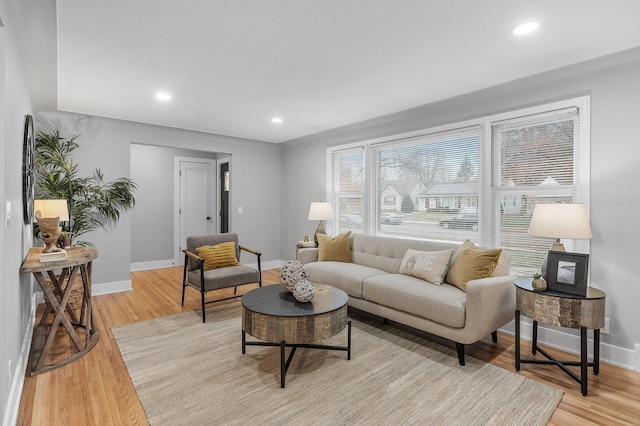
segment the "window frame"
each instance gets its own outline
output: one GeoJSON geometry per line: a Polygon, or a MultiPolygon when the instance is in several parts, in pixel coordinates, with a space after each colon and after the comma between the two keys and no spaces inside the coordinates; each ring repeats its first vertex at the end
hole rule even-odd
{"type": "MultiPolygon", "coordinates": [[[[590,109],[590,96],[586,95],[522,108],[518,108],[500,113],[399,134],[342,145],[327,148],[327,199],[333,202],[337,200],[334,193],[332,170],[334,166],[332,159],[335,152],[359,148],[363,150],[365,174],[363,201],[363,233],[375,236],[375,220],[372,216],[376,210],[372,203],[377,171],[372,170],[374,162],[372,153],[373,148],[388,144],[404,144],[413,139],[435,137],[439,134],[459,131],[466,128],[480,127],[479,165],[478,176],[479,181],[478,210],[479,220],[478,245],[488,247],[497,245],[497,232],[493,231],[499,224],[500,216],[496,201],[496,192],[492,185],[491,167],[492,163],[492,123],[513,120],[523,117],[574,107],[578,109],[579,119],[579,155],[577,167],[575,202],[583,203],[590,212],[590,148],[591,144],[590,125],[591,116],[590,109]]],[[[576,247],[579,252],[590,253],[590,240],[576,240],[576,247]]],[[[335,235],[339,229],[338,221],[334,220],[332,230],[335,235]]]]}

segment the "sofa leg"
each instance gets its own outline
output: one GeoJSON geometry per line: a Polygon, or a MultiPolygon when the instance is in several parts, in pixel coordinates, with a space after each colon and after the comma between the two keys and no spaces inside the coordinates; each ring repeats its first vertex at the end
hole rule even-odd
{"type": "Polygon", "coordinates": [[[456,342],[456,348],[460,365],[463,366],[465,365],[465,353],[464,344],[463,344],[456,342]]]}
{"type": "Polygon", "coordinates": [[[492,341],[495,343],[497,343],[498,338],[497,331],[498,330],[491,332],[492,341]]]}
{"type": "Polygon", "coordinates": [[[387,318],[383,318],[383,324],[385,325],[389,325],[389,320],[387,318]]]}

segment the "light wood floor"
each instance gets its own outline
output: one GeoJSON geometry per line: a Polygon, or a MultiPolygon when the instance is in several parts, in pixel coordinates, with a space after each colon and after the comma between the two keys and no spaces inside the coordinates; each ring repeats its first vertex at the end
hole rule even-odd
{"type": "MultiPolygon", "coordinates": [[[[178,267],[131,273],[133,291],[94,297],[95,324],[101,333],[100,341],[94,349],[79,360],[53,371],[25,379],[17,425],[144,425],[148,423],[110,330],[114,326],[170,315],[191,310],[199,310],[199,293],[188,288],[184,308],[180,304],[182,269],[178,267]]],[[[589,375],[589,396],[581,396],[578,384],[554,366],[523,365],[520,374],[563,390],[565,394],[551,420],[550,425],[633,424],[640,425],[640,374],[601,363],[599,376],[589,375]]],[[[492,344],[490,336],[468,347],[467,354],[514,372],[514,341],[512,336],[499,333],[498,344],[492,344]]],[[[262,273],[265,284],[278,283],[278,270],[269,270],[262,273]]],[[[69,342],[61,331],[56,349],[57,356],[69,349],[69,342]]],[[[574,359],[575,355],[549,350],[552,354],[563,359],[574,359]]],[[[530,345],[524,342],[523,353],[530,354],[530,345]]],[[[244,293],[256,286],[247,286],[239,292],[244,293]]],[[[441,342],[453,348],[453,343],[441,342]]],[[[208,297],[216,297],[212,292],[208,297]]]]}

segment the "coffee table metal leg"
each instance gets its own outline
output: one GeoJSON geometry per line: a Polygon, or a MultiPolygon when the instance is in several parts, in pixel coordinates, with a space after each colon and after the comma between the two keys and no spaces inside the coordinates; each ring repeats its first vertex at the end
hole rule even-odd
{"type": "Polygon", "coordinates": [[[350,360],[351,358],[351,327],[352,325],[350,319],[347,323],[348,329],[348,343],[347,356],[347,360],[350,360]]]}
{"type": "Polygon", "coordinates": [[[520,371],[520,310],[515,310],[515,367],[516,371],[520,371]]]}
{"type": "Polygon", "coordinates": [[[285,388],[285,377],[286,373],[285,358],[285,342],[286,341],[282,340],[280,345],[281,359],[281,388],[285,388]]]}
{"type": "Polygon", "coordinates": [[[242,330],[242,354],[244,355],[246,352],[246,334],[244,330],[242,330]]]}

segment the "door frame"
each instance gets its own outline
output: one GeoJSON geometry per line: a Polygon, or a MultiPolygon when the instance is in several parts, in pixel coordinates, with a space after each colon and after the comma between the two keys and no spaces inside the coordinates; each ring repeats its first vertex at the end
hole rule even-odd
{"type": "MultiPolygon", "coordinates": [[[[184,257],[181,250],[184,242],[180,240],[180,217],[179,213],[180,205],[180,162],[190,162],[210,164],[211,169],[212,180],[211,184],[215,191],[211,198],[211,205],[210,207],[212,212],[217,212],[217,207],[218,191],[216,185],[218,185],[218,179],[214,170],[217,170],[217,160],[204,158],[175,156],[174,161],[174,244],[175,252],[174,265],[183,265],[184,257]]],[[[215,222],[211,229],[219,229],[219,221],[215,214],[212,213],[215,222]]]]}
{"type": "Polygon", "coordinates": [[[229,232],[232,232],[232,211],[231,207],[232,203],[232,189],[233,185],[232,172],[231,155],[227,155],[216,160],[216,171],[215,175],[216,187],[215,201],[216,211],[216,231],[220,232],[221,228],[220,211],[220,204],[221,193],[220,189],[221,185],[220,177],[221,169],[221,165],[224,163],[228,163],[229,173],[230,178],[229,185],[229,205],[228,226],[229,232]]]}

